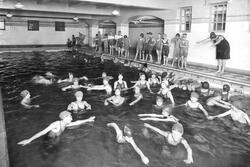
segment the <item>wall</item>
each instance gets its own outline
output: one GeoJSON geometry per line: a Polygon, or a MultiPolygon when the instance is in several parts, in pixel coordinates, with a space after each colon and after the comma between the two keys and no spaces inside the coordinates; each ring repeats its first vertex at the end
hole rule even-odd
{"type": "MultiPolygon", "coordinates": [[[[196,42],[208,37],[210,32],[209,26],[210,12],[210,6],[209,2],[217,2],[222,0],[209,0],[207,4],[204,4],[204,1],[194,0],[187,1],[181,0],[176,5],[176,16],[171,19],[165,19],[165,31],[169,36],[170,38],[174,36],[175,33],[179,32],[179,19],[180,7],[192,6],[192,11],[193,9],[191,32],[187,34],[190,42],[190,48],[189,52],[188,61],[206,65],[212,65],[216,66],[217,64],[215,57],[215,47],[212,46],[212,43],[208,43],[203,45],[196,44],[196,42]]],[[[250,51],[250,42],[249,19],[250,13],[248,0],[233,0],[230,2],[228,2],[227,15],[226,31],[223,33],[217,33],[224,36],[229,41],[231,49],[231,59],[227,63],[227,67],[236,69],[241,70],[245,70],[250,71],[250,59],[249,55],[250,51]]],[[[172,48],[171,51],[172,54],[172,48]]]]}
{"type": "Polygon", "coordinates": [[[72,20],[54,19],[29,18],[12,18],[7,20],[6,21],[6,30],[0,30],[0,45],[57,45],[66,44],[67,38],[71,38],[72,35],[78,36],[79,32],[85,35],[86,35],[86,37],[84,43],[88,43],[88,25],[82,22],[76,23],[72,20]],[[38,20],[39,22],[39,31],[28,31],[27,28],[27,20],[38,20]],[[65,31],[55,31],[55,21],[64,21],[65,23],[65,31]]]}

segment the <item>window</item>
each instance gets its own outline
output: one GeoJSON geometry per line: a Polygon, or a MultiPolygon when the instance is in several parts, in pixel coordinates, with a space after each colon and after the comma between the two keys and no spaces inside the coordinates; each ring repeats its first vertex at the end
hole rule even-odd
{"type": "Polygon", "coordinates": [[[192,7],[183,7],[182,9],[181,7],[180,13],[181,11],[180,16],[180,28],[181,32],[190,32],[191,30],[192,13],[192,7]]]}
{"type": "Polygon", "coordinates": [[[65,31],[65,22],[55,22],[55,31],[65,31]]]}
{"type": "Polygon", "coordinates": [[[213,4],[211,8],[211,25],[210,30],[215,31],[220,31],[224,32],[226,27],[226,19],[227,7],[227,3],[220,3],[216,4],[213,4]]]}
{"type": "Polygon", "coordinates": [[[39,21],[33,20],[28,20],[28,31],[39,31],[39,21]]]}
{"type": "Polygon", "coordinates": [[[5,19],[0,19],[0,30],[5,30],[5,19]]]}

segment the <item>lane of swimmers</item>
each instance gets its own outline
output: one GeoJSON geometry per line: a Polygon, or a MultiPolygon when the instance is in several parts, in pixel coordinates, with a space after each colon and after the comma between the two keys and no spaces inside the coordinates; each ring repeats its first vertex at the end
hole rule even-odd
{"type": "MultiPolygon", "coordinates": [[[[103,106],[113,106],[117,108],[127,105],[133,107],[143,100],[145,96],[157,97],[154,99],[153,110],[149,109],[143,113],[137,115],[138,120],[142,121],[144,126],[142,130],[143,135],[146,137],[153,133],[159,134],[165,138],[165,142],[172,147],[176,147],[179,145],[183,145],[186,151],[186,156],[183,160],[187,165],[195,162],[193,155],[193,150],[188,141],[183,137],[186,127],[182,125],[182,121],[175,114],[175,108],[186,107],[193,112],[202,112],[204,121],[212,121],[215,119],[230,116],[231,120],[239,123],[248,128],[250,124],[249,116],[242,108],[242,103],[231,101],[232,92],[229,84],[221,85],[221,90],[210,88],[209,82],[199,82],[191,79],[181,78],[176,74],[172,72],[164,72],[161,74],[151,71],[144,66],[138,76],[138,80],[125,81],[122,73],[118,73],[118,78],[112,86],[109,81],[117,79],[104,72],[98,77],[94,78],[90,78],[86,76],[75,77],[73,73],[69,72],[67,77],[63,79],[59,78],[55,74],[48,72],[43,75],[37,75],[32,78],[33,84],[40,84],[49,86],[56,83],[61,89],[62,93],[66,91],[74,94],[76,100],[69,103],[68,107],[59,114],[59,120],[51,123],[44,129],[32,136],[17,143],[23,146],[31,144],[33,140],[45,135],[50,139],[56,139],[68,128],[83,125],[89,123],[95,124],[94,122],[98,120],[98,116],[93,115],[86,119],[73,121],[72,115],[77,114],[91,113],[93,106],[83,99],[84,95],[82,89],[86,89],[90,94],[94,91],[105,91],[106,97],[103,101],[103,106]],[[190,94],[189,100],[182,104],[176,101],[175,96],[172,92],[173,89],[177,89],[182,92],[188,91],[190,94]],[[168,122],[172,123],[171,131],[167,131],[158,127],[148,123],[151,121],[156,123],[163,122],[168,122]],[[224,108],[226,112],[214,116],[212,111],[214,106],[224,108]],[[133,97],[128,98],[123,96],[129,91],[133,91],[133,97]],[[200,99],[201,96],[206,98],[205,106],[201,104],[200,99]],[[103,84],[94,84],[101,82],[103,84]]],[[[115,131],[116,139],[117,143],[128,143],[138,155],[143,164],[150,165],[150,161],[151,157],[148,157],[146,152],[142,149],[133,137],[133,127],[129,124],[125,124],[121,126],[116,122],[108,122],[106,128],[115,131]]],[[[28,90],[24,90],[19,93],[22,98],[21,105],[28,110],[34,110],[40,106],[32,102],[34,99],[39,98],[39,95],[31,97],[32,92],[28,90]]],[[[171,149],[166,148],[165,152],[169,157],[171,154],[171,149]]],[[[250,131],[244,131],[247,135],[250,131]]]]}

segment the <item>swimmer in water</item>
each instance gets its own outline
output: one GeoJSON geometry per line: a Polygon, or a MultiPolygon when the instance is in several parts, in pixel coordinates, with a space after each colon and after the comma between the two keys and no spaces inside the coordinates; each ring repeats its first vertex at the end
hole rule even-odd
{"type": "Polygon", "coordinates": [[[165,98],[169,98],[170,99],[172,104],[175,105],[175,102],[172,94],[171,91],[174,87],[171,87],[171,88],[164,83],[166,82],[162,82],[161,84],[161,88],[157,94],[161,95],[165,98]]]}
{"type": "Polygon", "coordinates": [[[157,128],[150,125],[151,124],[144,123],[144,126],[156,132],[165,137],[166,141],[169,145],[176,146],[181,143],[185,148],[187,152],[187,159],[184,160],[185,163],[189,164],[193,163],[193,161],[192,150],[187,141],[187,140],[182,137],[184,132],[183,127],[180,123],[176,123],[172,126],[172,130],[171,132],[167,131],[163,131],[157,128]]]}
{"type": "Polygon", "coordinates": [[[138,81],[136,81],[135,85],[132,87],[136,87],[137,86],[141,89],[146,89],[147,88],[150,92],[151,94],[152,92],[152,91],[148,82],[146,79],[146,77],[144,73],[141,73],[138,81]]]}
{"type": "Polygon", "coordinates": [[[112,91],[112,88],[110,84],[109,85],[109,80],[105,78],[104,80],[103,78],[103,85],[95,85],[91,87],[88,87],[87,91],[88,89],[88,91],[93,90],[105,90],[107,94],[107,95],[111,95],[112,91]]]}
{"type": "Polygon", "coordinates": [[[142,99],[143,99],[143,95],[141,94],[140,89],[137,85],[135,88],[134,86],[134,93],[135,91],[134,96],[135,100],[128,104],[131,106],[135,105],[137,103],[142,99]]]}
{"type": "Polygon", "coordinates": [[[119,89],[124,90],[128,89],[127,84],[127,82],[123,80],[123,75],[120,73],[119,72],[118,79],[119,80],[115,81],[114,86],[114,90],[119,89]]]}
{"type": "Polygon", "coordinates": [[[230,101],[230,86],[228,84],[224,84],[222,89],[221,96],[221,100],[222,100],[226,102],[230,101]]]}
{"type": "Polygon", "coordinates": [[[250,125],[250,121],[249,117],[245,112],[240,109],[241,107],[241,103],[237,102],[233,102],[233,105],[231,105],[231,109],[221,114],[214,116],[209,116],[208,119],[211,120],[215,119],[216,118],[220,118],[230,115],[233,121],[236,121],[241,123],[244,124],[250,125]]]}
{"type": "Polygon", "coordinates": [[[75,94],[76,101],[70,103],[68,106],[67,110],[72,111],[87,110],[91,110],[91,105],[85,101],[81,100],[83,99],[83,92],[81,91],[77,91],[75,94]]]}
{"type": "Polygon", "coordinates": [[[163,98],[161,96],[157,96],[156,99],[156,104],[153,105],[153,111],[156,112],[161,111],[165,105],[164,104],[163,98]]]}
{"type": "Polygon", "coordinates": [[[222,100],[222,97],[220,92],[214,92],[214,96],[209,98],[206,103],[208,106],[217,106],[222,107],[226,109],[231,109],[231,106],[233,106],[229,103],[222,100]]]}
{"type": "Polygon", "coordinates": [[[106,106],[110,104],[109,103],[113,104],[115,106],[120,106],[125,102],[125,98],[120,95],[121,94],[121,90],[120,89],[116,89],[115,91],[115,95],[108,98],[104,101],[104,105],[106,106]]]}
{"type": "Polygon", "coordinates": [[[46,72],[45,75],[45,76],[36,75],[32,78],[32,82],[36,84],[39,84],[50,85],[54,83],[55,79],[56,76],[50,72],[46,72]]]}
{"type": "Polygon", "coordinates": [[[191,108],[192,109],[200,109],[206,117],[206,118],[208,117],[208,113],[207,112],[199,102],[198,103],[199,96],[196,92],[192,92],[190,97],[190,101],[189,99],[185,104],[186,106],[191,108]]]}
{"type": "Polygon", "coordinates": [[[148,82],[150,86],[155,86],[160,84],[160,80],[157,78],[155,73],[152,73],[151,78],[148,79],[148,82]]]}
{"type": "Polygon", "coordinates": [[[89,79],[85,76],[78,78],[74,78],[73,73],[69,72],[71,73],[68,73],[68,78],[61,80],[60,78],[57,82],[57,83],[68,82],[74,82],[75,79],[82,80],[82,79],[87,80],[89,79]]]}
{"type": "Polygon", "coordinates": [[[27,90],[23,90],[20,94],[21,97],[23,98],[20,103],[21,103],[21,105],[25,107],[27,109],[35,108],[39,108],[41,106],[37,105],[31,105],[31,100],[39,96],[36,96],[32,98],[31,97],[30,92],[27,90]]]}
{"type": "Polygon", "coordinates": [[[94,116],[87,118],[89,119],[74,121],[76,122],[72,122],[72,117],[70,112],[66,111],[62,111],[59,115],[60,120],[58,121],[56,121],[50,124],[48,127],[32,136],[31,138],[23,140],[23,141],[18,142],[18,144],[24,146],[30,143],[34,140],[46,134],[47,134],[51,137],[57,137],[61,135],[65,129],[65,128],[75,126],[81,125],[88,122],[94,122],[95,118],[94,116]]]}
{"type": "Polygon", "coordinates": [[[116,139],[118,143],[127,143],[131,144],[134,149],[136,152],[141,158],[142,162],[146,165],[148,165],[149,161],[149,159],[147,158],[136,144],[132,136],[132,133],[130,128],[129,125],[125,125],[124,127],[124,131],[121,130],[116,123],[108,123],[107,126],[110,127],[114,128],[114,129],[116,132],[116,139]]]}
{"type": "Polygon", "coordinates": [[[152,121],[167,122],[177,122],[180,120],[175,117],[176,116],[171,115],[172,113],[172,108],[167,106],[165,106],[162,110],[162,114],[141,114],[137,115],[140,117],[144,117],[145,118],[140,118],[140,120],[147,121],[152,121]]]}
{"type": "Polygon", "coordinates": [[[110,80],[115,79],[111,76],[108,76],[106,72],[103,72],[101,78],[104,79],[110,80]]]}
{"type": "Polygon", "coordinates": [[[73,85],[68,85],[70,86],[64,87],[63,86],[62,91],[65,91],[71,89],[75,89],[86,88],[90,88],[87,86],[79,85],[79,80],[76,78],[74,78],[73,83],[73,85]]]}

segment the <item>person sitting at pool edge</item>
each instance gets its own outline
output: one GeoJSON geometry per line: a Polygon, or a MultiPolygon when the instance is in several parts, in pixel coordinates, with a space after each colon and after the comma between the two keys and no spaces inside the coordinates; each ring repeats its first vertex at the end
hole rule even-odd
{"type": "Polygon", "coordinates": [[[191,108],[192,109],[200,109],[206,117],[206,118],[208,117],[208,113],[207,112],[203,107],[198,101],[199,97],[198,93],[194,92],[192,92],[190,97],[190,101],[189,99],[185,104],[187,106],[191,108]]]}
{"type": "Polygon", "coordinates": [[[132,136],[132,133],[130,128],[129,125],[125,125],[124,127],[124,131],[121,130],[116,123],[108,123],[107,126],[110,127],[114,128],[114,129],[116,133],[116,141],[119,143],[130,143],[136,152],[141,158],[142,162],[146,165],[148,165],[149,161],[149,159],[147,158],[136,144],[132,136]]]}
{"type": "Polygon", "coordinates": [[[180,120],[175,117],[176,116],[171,115],[172,113],[172,108],[167,106],[166,106],[162,109],[162,114],[138,114],[139,117],[143,117],[145,118],[140,118],[140,120],[147,121],[152,121],[167,122],[177,122],[180,120]]]}
{"type": "Polygon", "coordinates": [[[214,116],[209,116],[208,119],[211,120],[215,119],[216,118],[220,118],[230,115],[233,121],[236,121],[241,123],[244,124],[250,125],[250,121],[249,117],[245,112],[240,109],[241,107],[241,106],[240,102],[233,102],[233,106],[232,104],[231,109],[221,114],[214,116]]]}
{"type": "Polygon", "coordinates": [[[76,126],[89,122],[94,122],[95,117],[94,116],[87,118],[89,119],[74,121],[76,122],[72,122],[72,117],[70,112],[66,111],[62,111],[59,115],[59,117],[61,120],[51,123],[48,127],[32,136],[31,138],[23,140],[23,141],[18,142],[18,144],[24,146],[30,143],[34,140],[48,133],[48,136],[53,138],[61,135],[67,126],[68,127],[76,126]]]}
{"type": "Polygon", "coordinates": [[[134,96],[135,100],[129,103],[130,106],[132,106],[139,102],[143,97],[143,96],[140,91],[140,89],[137,85],[135,88],[134,86],[134,93],[135,91],[134,96]]]}
{"type": "Polygon", "coordinates": [[[144,125],[145,127],[150,129],[156,132],[165,137],[166,140],[168,144],[175,146],[181,143],[185,148],[187,152],[187,159],[184,160],[185,163],[189,164],[193,163],[192,149],[191,148],[186,140],[182,137],[184,132],[183,127],[180,123],[176,123],[172,126],[172,130],[171,132],[167,131],[163,131],[157,128],[150,125],[151,124],[144,123],[144,125]]]}
{"type": "Polygon", "coordinates": [[[112,91],[112,88],[110,84],[109,83],[108,79],[106,78],[104,78],[103,81],[103,85],[95,85],[91,87],[88,87],[87,91],[88,89],[88,91],[93,90],[105,90],[107,94],[107,95],[111,95],[112,91]]]}
{"type": "Polygon", "coordinates": [[[83,92],[81,91],[77,91],[75,94],[76,101],[70,103],[68,106],[67,110],[72,111],[86,110],[84,109],[88,110],[91,110],[91,105],[86,102],[87,101],[82,101],[83,97],[83,92]]]}
{"type": "Polygon", "coordinates": [[[217,106],[222,107],[226,109],[231,109],[231,106],[233,106],[229,103],[222,100],[221,93],[219,92],[214,92],[214,96],[209,98],[206,103],[208,106],[217,106]]]}
{"type": "Polygon", "coordinates": [[[121,90],[120,89],[116,89],[115,91],[115,95],[108,98],[104,101],[104,105],[106,105],[106,106],[110,103],[111,103],[116,106],[120,106],[124,103],[125,99],[126,98],[122,97],[121,97],[120,93],[121,95],[121,90]]]}
{"type": "Polygon", "coordinates": [[[31,105],[31,100],[39,96],[36,96],[32,98],[31,97],[30,92],[27,90],[23,90],[20,94],[21,97],[23,98],[20,103],[21,103],[21,105],[25,107],[27,109],[35,108],[39,108],[41,106],[37,105],[31,105]]]}
{"type": "Polygon", "coordinates": [[[70,86],[64,87],[63,86],[62,91],[65,91],[69,89],[75,89],[86,88],[90,88],[87,86],[79,85],[79,80],[76,78],[74,78],[73,85],[68,85],[70,86]]]}

